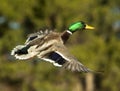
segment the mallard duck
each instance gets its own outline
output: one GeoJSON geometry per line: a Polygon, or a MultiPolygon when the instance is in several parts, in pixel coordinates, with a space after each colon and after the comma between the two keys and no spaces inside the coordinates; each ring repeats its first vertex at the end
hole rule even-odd
{"type": "Polygon", "coordinates": [[[89,26],[83,22],[82,21],[80,22],[76,22],[70,25],[67,30],[62,33],[58,33],[53,31],[47,30],[44,31],[42,30],[36,33],[30,34],[24,45],[19,45],[14,48],[11,53],[11,55],[14,55],[16,59],[22,60],[29,59],[34,57],[38,57],[41,60],[47,61],[53,63],[53,65],[60,67],[63,67],[69,70],[74,71],[85,72],[89,72],[90,70],[82,64],[72,55],[70,53],[66,47],[64,45],[70,36],[71,35],[75,32],[79,30],[94,29],[94,27],[89,26]]]}

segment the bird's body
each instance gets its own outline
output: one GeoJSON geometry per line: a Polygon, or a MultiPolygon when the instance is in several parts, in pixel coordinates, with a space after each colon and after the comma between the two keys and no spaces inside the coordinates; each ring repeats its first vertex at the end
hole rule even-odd
{"type": "Polygon", "coordinates": [[[14,48],[11,53],[13,55],[18,59],[23,60],[35,57],[37,57],[42,60],[51,62],[52,63],[56,66],[61,67],[63,67],[72,71],[87,72],[91,71],[90,70],[81,64],[76,58],[72,56],[68,50],[64,45],[68,39],[69,37],[69,36],[73,33],[67,30],[62,33],[52,32],[54,31],[44,30],[46,31],[41,30],[40,32],[36,33],[34,33],[30,35],[29,36],[24,45],[19,45],[14,48]]]}

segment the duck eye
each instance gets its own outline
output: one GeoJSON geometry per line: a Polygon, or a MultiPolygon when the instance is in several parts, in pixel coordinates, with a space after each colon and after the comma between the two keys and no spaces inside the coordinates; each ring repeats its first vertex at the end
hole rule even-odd
{"type": "Polygon", "coordinates": [[[85,22],[81,21],[80,21],[83,26],[83,28],[84,30],[86,26],[85,22]]]}

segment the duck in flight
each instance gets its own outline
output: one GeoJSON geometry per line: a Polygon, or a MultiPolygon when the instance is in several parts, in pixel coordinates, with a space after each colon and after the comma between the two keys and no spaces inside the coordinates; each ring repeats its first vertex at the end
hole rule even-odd
{"type": "Polygon", "coordinates": [[[70,53],[66,47],[65,46],[66,41],[67,41],[72,34],[77,31],[84,30],[91,30],[95,28],[91,26],[89,26],[85,23],[81,21],[80,22],[76,22],[70,25],[67,30],[62,33],[60,33],[48,30],[42,30],[36,33],[30,34],[27,39],[24,45],[19,45],[12,49],[14,50],[11,51],[11,55],[13,55],[16,59],[23,60],[29,59],[34,57],[38,57],[40,60],[47,61],[53,63],[54,66],[62,67],[69,70],[73,71],[84,72],[90,72],[91,70],[86,67],[76,58],[72,55],[70,53]]]}

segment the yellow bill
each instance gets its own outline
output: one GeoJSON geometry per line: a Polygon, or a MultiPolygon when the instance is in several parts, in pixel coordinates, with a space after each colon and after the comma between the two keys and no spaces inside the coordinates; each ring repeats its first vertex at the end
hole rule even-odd
{"type": "Polygon", "coordinates": [[[91,30],[95,29],[95,28],[86,24],[85,30],[86,29],[91,29],[91,30]]]}

